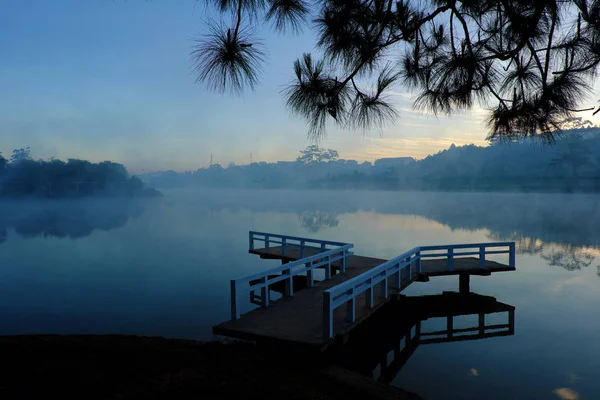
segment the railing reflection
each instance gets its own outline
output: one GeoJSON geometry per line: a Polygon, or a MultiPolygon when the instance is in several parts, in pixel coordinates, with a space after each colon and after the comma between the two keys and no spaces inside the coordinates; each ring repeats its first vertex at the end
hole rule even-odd
{"type": "Polygon", "coordinates": [[[361,325],[349,334],[346,344],[339,350],[338,361],[343,366],[385,383],[391,382],[420,345],[484,339],[493,337],[514,335],[515,323],[515,307],[498,301],[494,298],[473,293],[464,295],[452,292],[446,292],[440,295],[405,297],[384,307],[370,319],[369,323],[361,325]],[[424,321],[435,318],[445,318],[446,329],[434,331],[424,331],[424,321]],[[455,327],[454,322],[456,317],[469,315],[478,316],[477,323],[472,326],[461,328],[455,327]],[[497,324],[488,323],[485,317],[492,314],[505,314],[507,323],[497,324]]]}

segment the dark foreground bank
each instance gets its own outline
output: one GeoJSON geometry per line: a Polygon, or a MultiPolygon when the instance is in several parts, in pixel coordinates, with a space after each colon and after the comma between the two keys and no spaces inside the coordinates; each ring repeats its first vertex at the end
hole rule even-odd
{"type": "Polygon", "coordinates": [[[418,399],[419,397],[390,386],[382,385],[347,370],[322,364],[310,367],[304,362],[282,354],[275,357],[248,343],[202,342],[132,336],[105,336],[46,335],[42,336],[14,336],[0,337],[0,352],[2,359],[0,370],[0,399],[60,398],[99,399],[237,399],[251,398],[272,399],[418,399]]]}

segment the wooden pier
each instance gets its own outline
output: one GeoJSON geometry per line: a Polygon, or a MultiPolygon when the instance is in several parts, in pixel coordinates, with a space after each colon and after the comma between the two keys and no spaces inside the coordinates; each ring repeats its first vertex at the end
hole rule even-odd
{"type": "Polygon", "coordinates": [[[469,276],[474,275],[488,275],[498,272],[515,270],[515,242],[466,244],[416,247],[390,260],[354,255],[351,251],[353,244],[294,237],[269,233],[249,232],[249,252],[262,258],[283,260],[281,266],[243,278],[231,281],[231,320],[213,327],[214,334],[249,340],[291,343],[322,351],[332,344],[336,336],[344,336],[384,305],[397,297],[403,289],[417,281],[426,282],[431,277],[449,275],[460,275],[460,292],[469,293],[469,276]],[[241,316],[239,310],[240,294],[249,293],[249,300],[261,306],[241,316]],[[490,254],[507,254],[508,265],[485,259],[490,254]],[[275,302],[271,298],[270,291],[282,292],[283,297],[275,302]],[[315,277],[316,270],[322,270],[324,276],[319,282],[315,277]],[[264,242],[264,247],[255,248],[255,241],[264,242]]]}

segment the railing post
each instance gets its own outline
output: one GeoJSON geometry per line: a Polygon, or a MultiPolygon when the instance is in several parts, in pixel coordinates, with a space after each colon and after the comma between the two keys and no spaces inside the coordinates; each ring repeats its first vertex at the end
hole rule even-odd
{"type": "Polygon", "coordinates": [[[408,275],[409,281],[412,281],[412,262],[411,257],[409,257],[405,260],[408,264],[408,275]]]}
{"type": "Polygon", "coordinates": [[[308,262],[304,264],[307,270],[307,286],[309,287],[313,287],[314,285],[314,283],[313,270],[308,268],[312,267],[310,262],[308,262]]]}
{"type": "Polygon", "coordinates": [[[373,285],[372,283],[373,279],[372,277],[368,279],[369,284],[369,288],[366,290],[366,294],[365,298],[366,302],[366,307],[371,308],[371,310],[374,306],[374,294],[373,285]]]}
{"type": "Polygon", "coordinates": [[[515,242],[512,242],[509,246],[509,266],[514,268],[516,263],[516,247],[515,242]]]}
{"type": "Polygon", "coordinates": [[[327,291],[323,292],[323,334],[326,339],[333,337],[333,313],[331,309],[331,293],[327,291]]]}
{"type": "Polygon", "coordinates": [[[485,246],[481,245],[479,249],[479,262],[480,268],[485,268],[486,263],[485,258],[485,246]]]}
{"type": "Polygon", "coordinates": [[[263,307],[268,307],[269,303],[269,289],[267,285],[267,276],[265,276],[261,278],[261,283],[265,286],[261,287],[261,302],[263,307]]]}
{"type": "Polygon", "coordinates": [[[284,237],[282,237],[282,257],[286,256],[285,255],[286,243],[286,238],[284,237]]]}
{"type": "Polygon", "coordinates": [[[269,249],[269,235],[265,235],[265,249],[269,249]]]}
{"type": "Polygon", "coordinates": [[[327,263],[325,267],[325,279],[327,280],[331,279],[332,273],[331,262],[331,258],[329,254],[327,257],[327,263]]]}
{"type": "Polygon", "coordinates": [[[342,256],[340,265],[341,267],[341,272],[344,273],[346,272],[347,266],[347,262],[348,250],[346,249],[341,253],[341,257],[342,256]]]}
{"type": "Polygon", "coordinates": [[[253,232],[249,232],[249,250],[254,250],[254,237],[253,232]]]}
{"type": "Polygon", "coordinates": [[[448,269],[449,271],[453,271],[454,269],[454,262],[453,255],[454,251],[453,248],[449,248],[448,251],[448,269]]]}
{"type": "Polygon", "coordinates": [[[321,250],[323,253],[326,249],[326,245],[325,243],[321,243],[321,250]]]}
{"type": "Polygon", "coordinates": [[[294,292],[293,285],[293,277],[291,273],[291,268],[284,271],[284,273],[289,276],[288,277],[285,281],[285,295],[289,297],[293,296],[293,290],[294,292]]]}
{"type": "Polygon", "coordinates": [[[231,318],[232,320],[236,320],[240,318],[239,311],[237,305],[236,281],[231,279],[230,284],[231,306],[231,318]]]}
{"type": "Polygon", "coordinates": [[[301,259],[304,258],[304,252],[305,244],[305,240],[300,240],[300,257],[301,259]]]}
{"type": "Polygon", "coordinates": [[[356,318],[356,298],[354,294],[354,288],[351,288],[350,291],[351,295],[351,299],[347,302],[347,320],[352,323],[355,322],[356,318]]]}
{"type": "Polygon", "coordinates": [[[416,263],[417,273],[420,274],[422,273],[421,264],[421,253],[422,252],[418,251],[416,253],[416,263]]]}

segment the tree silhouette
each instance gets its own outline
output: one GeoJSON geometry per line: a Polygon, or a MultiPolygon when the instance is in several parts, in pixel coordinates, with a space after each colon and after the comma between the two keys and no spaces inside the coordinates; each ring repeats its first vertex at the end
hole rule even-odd
{"type": "Polygon", "coordinates": [[[208,33],[201,38],[193,52],[198,80],[215,90],[239,92],[256,86],[264,56],[260,41],[251,35],[252,29],[265,22],[271,22],[276,30],[299,30],[312,18],[317,38],[317,48],[325,57],[319,60],[306,53],[294,63],[295,78],[284,92],[290,110],[307,120],[310,134],[318,138],[325,133],[326,121],[331,120],[343,128],[351,129],[378,126],[394,120],[396,113],[387,96],[396,85],[402,84],[416,93],[415,107],[432,112],[448,114],[478,106],[488,108],[489,139],[509,139],[535,135],[551,141],[554,133],[574,118],[592,88],[591,82],[600,62],[600,0],[439,0],[423,1],[392,0],[205,0],[222,14],[233,14],[232,26],[212,24],[208,33]]]}
{"type": "Polygon", "coordinates": [[[27,148],[14,149],[12,153],[11,159],[11,163],[12,163],[16,164],[24,161],[31,160],[30,149],[29,147],[25,147],[27,148]]]}
{"type": "Polygon", "coordinates": [[[296,161],[305,165],[309,165],[317,163],[335,161],[339,158],[339,153],[335,150],[329,149],[325,149],[321,148],[316,145],[309,145],[305,149],[300,151],[300,155],[298,156],[296,161]]]}

